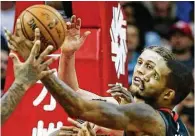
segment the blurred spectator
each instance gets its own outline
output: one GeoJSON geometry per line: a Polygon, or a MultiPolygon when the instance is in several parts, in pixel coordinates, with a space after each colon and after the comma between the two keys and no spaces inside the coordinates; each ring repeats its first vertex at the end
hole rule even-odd
{"type": "Polygon", "coordinates": [[[69,21],[70,21],[72,14],[73,16],[72,9],[72,2],[70,1],[45,1],[46,5],[48,5],[54,7],[57,11],[58,9],[58,11],[62,16],[66,22],[69,21]]]}
{"type": "Polygon", "coordinates": [[[194,8],[192,8],[192,10],[190,12],[190,20],[189,24],[193,33],[193,37],[194,35],[194,8]]]}
{"type": "Polygon", "coordinates": [[[127,39],[128,55],[128,80],[129,84],[131,84],[132,78],[133,73],[135,65],[136,65],[137,59],[139,55],[140,54],[136,52],[137,47],[138,49],[139,43],[139,32],[138,28],[134,25],[128,25],[127,28],[127,39]]]}
{"type": "Polygon", "coordinates": [[[176,6],[174,2],[166,1],[155,1],[151,2],[144,2],[144,3],[148,8],[153,18],[154,30],[156,32],[162,37],[160,38],[168,39],[168,31],[170,27],[173,23],[177,21],[176,14],[176,6]]]}
{"type": "Polygon", "coordinates": [[[145,43],[145,36],[147,32],[152,30],[153,28],[153,22],[152,17],[149,12],[147,8],[141,3],[143,2],[127,2],[121,7],[123,7],[125,15],[126,15],[127,21],[128,24],[132,24],[137,26],[138,29],[139,27],[139,41],[140,45],[136,50],[140,52],[143,50],[145,43]]]}
{"type": "Polygon", "coordinates": [[[190,133],[191,136],[194,136],[194,93],[192,92],[182,101],[183,102],[179,104],[176,109],[180,116],[182,120],[188,129],[190,133]]]}
{"type": "Polygon", "coordinates": [[[13,32],[14,21],[15,15],[15,2],[11,1],[2,1],[1,4],[1,31],[3,34],[3,27],[6,27],[9,31],[13,32]]]}
{"type": "MultiPolygon", "coordinates": [[[[193,53],[194,42],[193,35],[190,26],[186,23],[182,21],[180,21],[176,23],[170,28],[169,37],[170,35],[170,45],[175,56],[179,61],[187,66],[190,70],[194,70],[194,51],[193,53]]],[[[176,107],[177,112],[179,113],[182,120],[188,129],[190,133],[190,135],[194,135],[194,92],[192,91],[183,102],[176,107]]]]}
{"type": "Polygon", "coordinates": [[[170,34],[169,32],[170,38],[170,45],[172,49],[172,51],[177,59],[179,61],[184,64],[190,68],[190,70],[193,70],[194,66],[194,57],[193,59],[194,54],[193,49],[194,45],[194,41],[193,37],[192,32],[189,25],[186,23],[182,21],[179,21],[170,28],[170,34]]]}
{"type": "Polygon", "coordinates": [[[145,47],[151,46],[154,45],[161,45],[162,44],[161,41],[161,37],[155,32],[149,31],[151,32],[147,32],[145,36],[145,47]]]}
{"type": "Polygon", "coordinates": [[[1,94],[3,94],[3,92],[2,92],[4,88],[6,73],[7,67],[8,57],[8,53],[9,51],[6,40],[5,39],[2,35],[1,37],[1,94]]]}

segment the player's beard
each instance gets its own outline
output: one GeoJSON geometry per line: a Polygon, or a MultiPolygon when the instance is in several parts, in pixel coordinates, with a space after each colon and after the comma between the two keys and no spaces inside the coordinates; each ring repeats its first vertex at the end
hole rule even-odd
{"type": "Polygon", "coordinates": [[[155,105],[157,101],[157,100],[156,96],[141,96],[139,92],[135,92],[134,95],[136,97],[139,99],[145,100],[144,101],[145,103],[151,105],[152,107],[155,106],[155,105]]]}
{"type": "Polygon", "coordinates": [[[146,95],[148,96],[144,95],[141,95],[140,92],[144,92],[145,90],[142,91],[138,90],[133,90],[136,88],[130,87],[130,91],[132,94],[134,96],[139,99],[143,100],[146,104],[153,106],[151,107],[156,107],[157,105],[156,106],[158,96],[160,95],[156,93],[152,95],[146,95]]]}

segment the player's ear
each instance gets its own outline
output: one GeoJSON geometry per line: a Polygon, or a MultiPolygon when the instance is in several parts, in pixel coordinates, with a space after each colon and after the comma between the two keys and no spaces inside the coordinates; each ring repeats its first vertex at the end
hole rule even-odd
{"type": "Polygon", "coordinates": [[[164,100],[173,100],[175,97],[175,90],[168,88],[167,88],[164,93],[164,100]]]}

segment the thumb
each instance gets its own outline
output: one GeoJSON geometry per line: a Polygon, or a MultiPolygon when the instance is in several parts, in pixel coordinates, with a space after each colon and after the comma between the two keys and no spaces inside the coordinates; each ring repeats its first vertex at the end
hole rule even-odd
{"type": "Polygon", "coordinates": [[[81,43],[83,43],[88,36],[88,35],[92,33],[90,31],[86,31],[80,39],[81,43]]]}
{"type": "Polygon", "coordinates": [[[18,57],[15,53],[10,53],[9,55],[12,60],[14,65],[17,65],[21,63],[18,57]]]}

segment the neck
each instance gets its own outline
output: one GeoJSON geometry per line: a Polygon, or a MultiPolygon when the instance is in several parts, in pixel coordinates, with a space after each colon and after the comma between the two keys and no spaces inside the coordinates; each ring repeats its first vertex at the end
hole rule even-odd
{"type": "Polygon", "coordinates": [[[161,105],[158,109],[162,108],[166,108],[172,110],[173,110],[174,106],[170,105],[169,106],[167,105],[163,105],[165,106],[161,105]]]}
{"type": "Polygon", "coordinates": [[[181,54],[175,54],[175,57],[180,61],[182,61],[187,60],[191,58],[191,52],[189,51],[185,52],[187,53],[181,54]]]}

